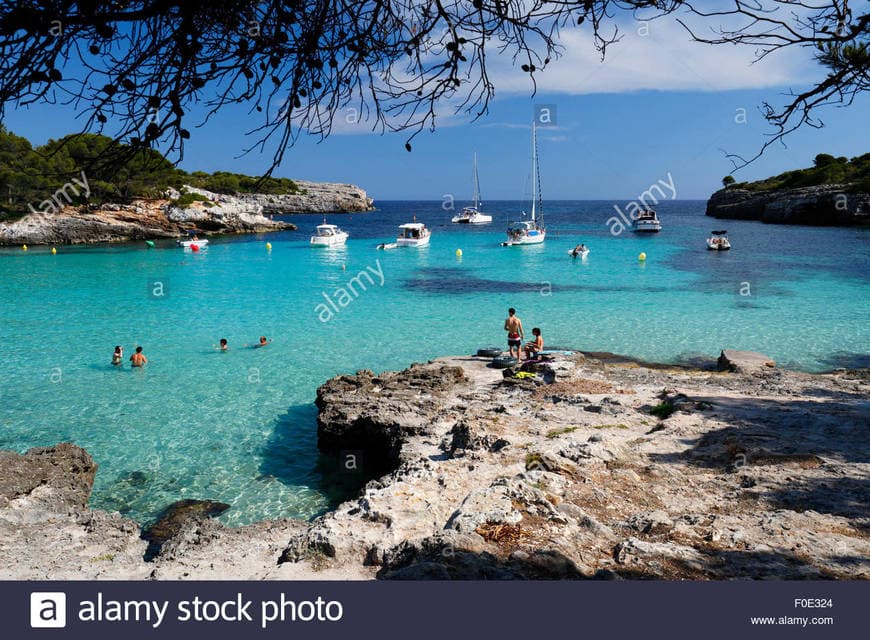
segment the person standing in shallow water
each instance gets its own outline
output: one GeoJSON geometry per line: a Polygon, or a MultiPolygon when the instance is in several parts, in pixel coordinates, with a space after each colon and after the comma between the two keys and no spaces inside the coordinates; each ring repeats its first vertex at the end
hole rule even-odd
{"type": "Polygon", "coordinates": [[[524,332],[521,320],[516,316],[516,312],[514,308],[508,310],[509,316],[505,321],[504,328],[508,333],[509,356],[516,358],[519,362],[520,356],[520,350],[524,336],[524,332]]]}
{"type": "Polygon", "coordinates": [[[123,349],[120,345],[116,346],[113,354],[111,364],[117,366],[121,366],[122,362],[123,354],[123,349]]]}
{"type": "Polygon", "coordinates": [[[141,346],[137,346],[135,352],[130,358],[133,367],[143,367],[148,361],[142,352],[143,352],[143,348],[141,346]]]}

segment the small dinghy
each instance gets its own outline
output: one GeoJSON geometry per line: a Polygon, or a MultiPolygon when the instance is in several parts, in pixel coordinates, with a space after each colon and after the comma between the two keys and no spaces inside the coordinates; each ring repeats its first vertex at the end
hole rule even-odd
{"type": "Polygon", "coordinates": [[[209,240],[205,239],[198,239],[194,239],[182,240],[177,240],[178,246],[185,248],[193,249],[195,247],[198,249],[203,248],[208,245],[209,240]]]}

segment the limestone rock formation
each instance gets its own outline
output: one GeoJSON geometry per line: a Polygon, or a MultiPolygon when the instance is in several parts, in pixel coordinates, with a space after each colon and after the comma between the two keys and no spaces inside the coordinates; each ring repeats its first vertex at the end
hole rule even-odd
{"type": "Polygon", "coordinates": [[[870,194],[852,192],[848,185],[831,184],[799,188],[768,191],[753,191],[732,187],[716,191],[707,202],[706,215],[716,218],[746,220],[758,220],[768,223],[816,225],[827,226],[846,226],[870,223],[870,194]]]}

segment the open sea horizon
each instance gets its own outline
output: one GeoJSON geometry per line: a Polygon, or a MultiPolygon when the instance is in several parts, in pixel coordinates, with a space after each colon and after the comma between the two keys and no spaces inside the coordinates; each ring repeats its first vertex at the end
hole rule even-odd
{"type": "Polygon", "coordinates": [[[508,307],[515,307],[528,333],[540,326],[547,345],[589,351],[609,351],[650,361],[673,363],[715,358],[725,348],[761,351],[781,366],[811,372],[870,365],[870,256],[867,251],[868,229],[772,225],[751,221],[718,220],[704,216],[705,200],[659,202],[663,231],[656,235],[612,234],[607,221],[624,201],[545,201],[546,241],[542,246],[501,248],[507,222],[529,204],[486,200],[481,209],[495,218],[488,226],[453,225],[441,201],[376,201],[377,211],[326,216],[352,236],[344,249],[311,249],[307,238],[324,216],[311,214],[276,216],[299,225],[299,231],[211,238],[207,248],[195,254],[162,240],[150,249],[142,242],[109,245],[41,247],[0,248],[0,448],[18,451],[69,441],[88,449],[99,466],[90,506],[122,513],[144,524],[176,499],[215,499],[232,505],[219,519],[231,526],[282,517],[311,518],[331,508],[344,495],[316,447],[315,389],[330,377],[363,369],[399,369],[443,355],[471,353],[484,346],[506,346],[502,324],[508,307]],[[396,226],[415,217],[433,230],[431,246],[379,251],[375,245],[395,239],[396,226]],[[707,252],[705,242],[712,229],[727,229],[733,248],[730,252],[707,252]],[[150,361],[144,369],[132,371],[127,360],[138,344],[150,361]],[[572,259],[567,252],[581,241],[591,249],[587,260],[572,259]],[[125,347],[124,367],[109,364],[115,344],[125,347]],[[263,349],[250,347],[262,334],[273,341],[263,349]],[[219,338],[228,338],[229,352],[217,350],[219,338]]]}

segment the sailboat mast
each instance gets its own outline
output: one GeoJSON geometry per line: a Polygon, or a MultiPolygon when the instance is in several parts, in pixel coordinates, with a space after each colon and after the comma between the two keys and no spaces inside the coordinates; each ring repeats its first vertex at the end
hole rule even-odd
{"type": "Polygon", "coordinates": [[[532,199],[531,218],[532,222],[536,222],[536,211],[538,184],[537,159],[536,130],[536,123],[533,119],[532,134],[532,179],[533,183],[532,188],[532,199]]]}
{"type": "Polygon", "coordinates": [[[477,155],[475,151],[473,158],[473,180],[474,192],[473,196],[474,200],[474,204],[475,210],[479,208],[480,193],[479,192],[479,183],[477,163],[477,155]]]}

